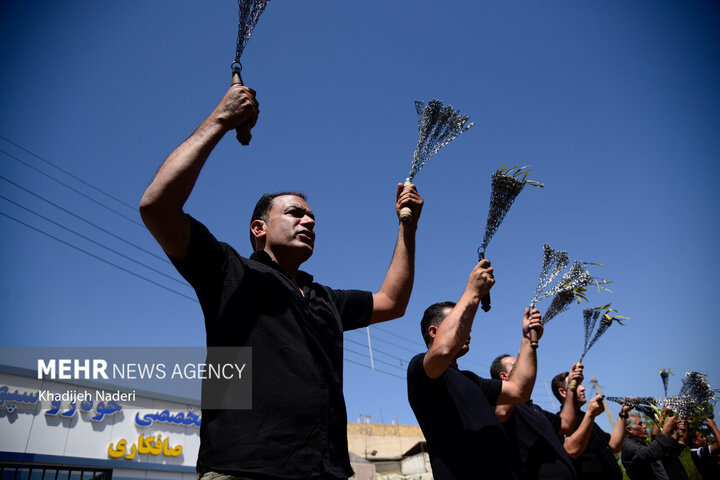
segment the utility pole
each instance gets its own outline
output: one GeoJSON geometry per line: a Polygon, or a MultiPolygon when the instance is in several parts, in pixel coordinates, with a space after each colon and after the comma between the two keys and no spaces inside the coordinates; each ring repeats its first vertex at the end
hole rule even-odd
{"type": "Polygon", "coordinates": [[[552,395],[551,394],[550,390],[546,381],[544,381],[545,387],[549,398],[554,412],[555,409],[555,403],[552,395]]]}
{"type": "Polygon", "coordinates": [[[359,414],[358,417],[363,419],[363,424],[365,449],[365,459],[369,458],[368,457],[367,452],[367,438],[369,425],[369,421],[372,416],[364,414],[359,414]]]}
{"type": "MultiPolygon", "coordinates": [[[[603,405],[605,409],[606,414],[608,415],[609,421],[614,430],[616,422],[614,418],[609,409],[607,402],[603,396],[603,405]]],[[[591,381],[595,389],[599,395],[603,395],[603,394],[596,377],[592,376],[591,381]]]]}
{"type": "Polygon", "coordinates": [[[369,327],[366,327],[367,336],[368,340],[368,344],[370,359],[371,369],[374,370],[374,365],[373,354],[372,350],[370,334],[369,327]]]}

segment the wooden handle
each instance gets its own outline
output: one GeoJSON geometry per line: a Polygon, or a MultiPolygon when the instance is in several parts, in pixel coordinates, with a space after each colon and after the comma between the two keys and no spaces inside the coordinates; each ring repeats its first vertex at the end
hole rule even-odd
{"type": "MultiPolygon", "coordinates": [[[[576,391],[578,384],[577,386],[577,381],[576,379],[572,379],[570,383],[569,388],[572,391],[576,391]]],[[[579,361],[575,363],[576,367],[580,365],[580,361],[579,361]]]]}
{"type": "MultiPolygon", "coordinates": [[[[484,312],[488,312],[491,308],[491,303],[490,294],[489,292],[481,298],[481,308],[484,312]]],[[[485,259],[484,258],[484,251],[480,251],[478,252],[479,260],[485,259]]]]}
{"type": "Polygon", "coordinates": [[[530,329],[529,333],[530,337],[530,342],[531,346],[534,350],[538,348],[538,335],[537,330],[533,329],[530,329]]]}
{"type": "MultiPolygon", "coordinates": [[[[249,120],[241,126],[236,129],[236,138],[241,145],[245,146],[249,145],[251,138],[252,138],[250,121],[249,120]]],[[[244,86],[244,84],[239,71],[237,70],[233,70],[232,79],[231,85],[239,85],[244,86]]]]}
{"type": "MultiPolygon", "coordinates": [[[[413,218],[412,210],[408,207],[402,207],[399,214],[400,221],[404,224],[411,222],[413,218]]],[[[405,187],[412,184],[409,178],[404,182],[405,187]]]]}

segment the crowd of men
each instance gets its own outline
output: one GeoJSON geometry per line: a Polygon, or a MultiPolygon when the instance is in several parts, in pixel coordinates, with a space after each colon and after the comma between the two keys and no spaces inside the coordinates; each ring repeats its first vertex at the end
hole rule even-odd
{"type": "MultiPolygon", "coordinates": [[[[175,266],[195,290],[204,315],[207,347],[252,347],[253,370],[252,409],[203,409],[197,468],[200,480],[346,479],[352,475],[347,446],[347,419],[343,393],[343,332],[404,316],[414,281],[415,232],[424,202],[413,185],[398,184],[395,207],[397,214],[404,206],[413,210],[410,222],[398,222],[398,234],[390,265],[377,292],[333,289],[318,283],[299,267],[313,254],[315,243],[315,215],[301,192],[284,192],[262,195],[250,218],[251,257],[242,257],[233,247],[216,239],[204,225],[184,212],[184,206],[212,150],[225,134],[237,129],[246,138],[258,119],[259,107],[254,89],[234,84],[208,118],[168,156],[143,196],[140,207],[142,219],[175,266]]],[[[489,379],[458,369],[457,360],[469,350],[470,332],[480,300],[495,284],[491,262],[482,259],[472,270],[467,287],[457,302],[443,302],[428,307],[420,323],[427,350],[413,358],[408,367],[408,398],[425,436],[435,479],[521,479],[622,478],[615,454],[622,449],[622,461],[632,480],[651,478],[688,478],[676,458],[683,445],[690,445],[713,479],[717,477],[718,442],[708,446],[701,434],[687,430],[686,422],[668,414],[649,446],[643,442],[646,430],[641,420],[623,407],[612,434],[604,433],[593,420],[604,408],[599,396],[586,403],[582,364],[553,378],[553,392],[563,405],[559,414],[544,411],[530,400],[537,371],[537,353],[530,343],[530,331],[543,332],[540,311],[522,311],[522,337],[517,357],[503,353],[493,362],[489,379]]],[[[716,439],[720,438],[714,423],[709,422],[716,439]]]]}
{"type": "Polygon", "coordinates": [[[426,438],[434,479],[476,479],[481,478],[571,480],[620,480],[624,477],[615,454],[620,453],[621,461],[630,480],[690,480],[688,474],[678,457],[689,446],[694,464],[703,479],[720,479],[720,434],[712,418],[706,421],[715,439],[709,446],[700,430],[688,428],[688,422],[665,409],[651,431],[651,442],[646,441],[648,432],[640,416],[631,412],[631,407],[623,405],[612,432],[608,434],[597,425],[595,418],[605,410],[601,394],[587,401],[583,381],[583,365],[574,363],[570,371],[557,374],[552,380],[552,390],[562,407],[558,413],[545,411],[530,400],[537,367],[536,351],[530,347],[529,330],[535,327],[542,336],[539,311],[524,311],[521,344],[517,358],[507,354],[497,355],[490,368],[490,379],[482,378],[472,372],[458,369],[457,360],[469,351],[470,332],[480,297],[488,293],[494,282],[489,262],[483,259],[472,272],[466,289],[458,303],[444,302],[432,305],[426,310],[420,325],[428,350],[412,359],[408,368],[408,394],[410,403],[426,438]],[[587,411],[580,409],[587,403],[587,411]]]}

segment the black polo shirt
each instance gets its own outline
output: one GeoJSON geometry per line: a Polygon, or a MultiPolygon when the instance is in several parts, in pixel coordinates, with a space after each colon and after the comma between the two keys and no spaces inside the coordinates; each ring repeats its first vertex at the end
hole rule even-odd
{"type": "Polygon", "coordinates": [[[519,464],[508,439],[495,413],[495,405],[502,388],[502,381],[482,378],[469,371],[462,371],[453,366],[448,367],[444,373],[436,379],[428,378],[423,366],[424,354],[419,354],[412,359],[408,367],[408,396],[410,404],[426,439],[433,473],[434,480],[487,480],[520,479],[519,464]]]}
{"type": "Polygon", "coordinates": [[[372,293],[353,290],[335,290],[313,282],[312,276],[300,271],[295,277],[304,294],[281,267],[264,252],[255,252],[249,259],[241,257],[232,247],[216,240],[204,225],[189,216],[192,225],[187,259],[182,262],[174,261],[176,268],[195,289],[205,317],[206,339],[208,347],[252,346],[252,410],[203,410],[197,467],[199,472],[215,471],[253,478],[308,479],[318,477],[343,479],[352,475],[347,448],[347,420],[342,388],[343,331],[368,326],[372,311],[372,293]]]}
{"type": "Polygon", "coordinates": [[[503,424],[511,440],[519,452],[525,478],[531,479],[568,480],[577,478],[571,459],[564,449],[561,438],[557,432],[561,425],[561,417],[546,411],[531,402],[516,405],[510,418],[503,424]]]}
{"type": "MultiPolygon", "coordinates": [[[[604,431],[594,422],[587,446],[583,453],[578,457],[572,460],[577,472],[579,480],[621,480],[623,477],[621,469],[615,455],[609,445],[611,435],[604,431]]],[[[576,429],[579,427],[586,413],[578,409],[576,416],[576,429]]]]}
{"type": "Polygon", "coordinates": [[[711,453],[708,444],[707,446],[690,449],[692,460],[701,476],[702,480],[720,479],[720,464],[718,464],[718,457],[711,453]]]}

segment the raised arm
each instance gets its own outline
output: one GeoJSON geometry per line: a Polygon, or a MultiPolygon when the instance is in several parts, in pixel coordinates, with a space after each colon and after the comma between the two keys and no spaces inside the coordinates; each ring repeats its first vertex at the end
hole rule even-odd
{"type": "Polygon", "coordinates": [[[400,222],[398,237],[393,254],[392,260],[381,287],[379,291],[373,294],[373,308],[371,323],[378,323],[403,316],[409,301],[412,290],[414,275],[415,235],[423,204],[423,200],[418,193],[415,186],[410,184],[406,185],[398,184],[396,200],[396,210],[398,214],[403,207],[409,207],[412,211],[412,219],[407,223],[400,222]]]}
{"type": "Polygon", "coordinates": [[[502,389],[497,401],[497,405],[522,403],[530,400],[536,376],[537,366],[537,361],[536,350],[530,346],[529,329],[535,329],[538,334],[538,339],[542,337],[543,329],[539,310],[535,309],[531,312],[526,307],[523,317],[523,335],[521,341],[521,345],[515,365],[510,373],[508,381],[502,382],[502,389]]]}
{"type": "Polygon", "coordinates": [[[565,438],[563,446],[568,454],[571,458],[578,458],[586,449],[592,432],[594,420],[598,415],[604,411],[604,406],[602,402],[603,396],[599,395],[590,400],[587,411],[576,431],[571,435],[565,438]]]}
{"type": "Polygon", "coordinates": [[[424,357],[423,366],[428,377],[433,379],[441,376],[452,362],[454,362],[458,353],[463,346],[467,344],[473,321],[481,298],[488,293],[494,284],[493,271],[488,260],[484,259],[476,265],[470,275],[466,289],[457,303],[443,320],[438,327],[430,326],[434,329],[433,341],[424,357]]]}
{"type": "Polygon", "coordinates": [[[706,423],[713,433],[714,438],[714,442],[708,446],[709,450],[711,454],[717,455],[720,450],[720,432],[716,424],[713,419],[709,418],[706,421],[706,423]]]}
{"type": "Polygon", "coordinates": [[[612,432],[608,444],[613,453],[619,453],[622,449],[623,442],[625,437],[626,429],[626,420],[628,417],[628,413],[631,409],[631,407],[627,405],[622,405],[618,419],[612,432]]]}
{"type": "Polygon", "coordinates": [[[190,224],[183,211],[183,207],[193,188],[201,170],[210,153],[225,133],[242,125],[249,119],[254,127],[259,112],[254,90],[238,85],[233,85],[228,91],[209,117],[197,128],[194,133],[170,154],[143,195],[140,205],[141,216],[146,226],[169,256],[182,261],[186,257],[190,233],[190,224]]]}
{"type": "MultiPolygon", "coordinates": [[[[571,434],[576,429],[578,408],[577,401],[577,390],[568,388],[566,391],[566,396],[560,413],[561,423],[560,427],[557,433],[562,434],[571,434]]],[[[573,364],[566,381],[568,386],[573,380],[577,386],[581,385],[584,379],[583,372],[584,366],[579,362],[573,364]]]]}

